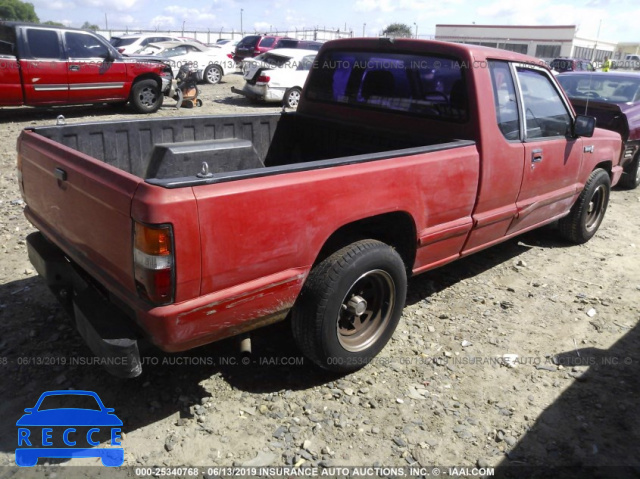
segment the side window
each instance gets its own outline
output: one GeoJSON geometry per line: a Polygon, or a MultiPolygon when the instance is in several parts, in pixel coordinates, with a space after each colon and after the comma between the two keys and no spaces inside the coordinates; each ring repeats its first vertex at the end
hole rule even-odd
{"type": "Polygon", "coordinates": [[[69,58],[106,58],[108,51],[107,47],[96,38],[88,34],[73,32],[65,32],[65,40],[67,52],[69,58]]]}
{"type": "Polygon", "coordinates": [[[275,42],[275,38],[264,38],[260,43],[260,47],[268,48],[273,46],[274,42],[275,42]]]}
{"type": "Polygon", "coordinates": [[[489,65],[492,82],[495,108],[498,126],[506,140],[518,140],[520,136],[520,124],[515,87],[508,63],[499,61],[489,61],[489,65]]]}
{"type": "Polygon", "coordinates": [[[61,59],[61,52],[60,43],[57,31],[52,30],[27,29],[27,41],[29,46],[29,50],[33,58],[42,59],[61,59]]]}
{"type": "Polygon", "coordinates": [[[15,31],[13,27],[3,26],[0,25],[0,56],[16,56],[15,48],[16,40],[15,31]]]}
{"type": "Polygon", "coordinates": [[[541,71],[525,68],[517,68],[517,72],[522,91],[527,135],[527,139],[566,136],[570,131],[571,117],[559,93],[548,76],[541,71]]]}

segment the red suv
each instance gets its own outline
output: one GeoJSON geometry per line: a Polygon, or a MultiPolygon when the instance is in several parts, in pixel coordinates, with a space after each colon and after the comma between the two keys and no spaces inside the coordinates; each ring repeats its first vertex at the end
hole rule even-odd
{"type": "Polygon", "coordinates": [[[265,35],[266,36],[258,35],[250,35],[243,38],[236,47],[234,58],[237,63],[248,57],[254,57],[260,54],[273,49],[276,48],[281,40],[291,40],[291,38],[285,37],[265,35]]]}

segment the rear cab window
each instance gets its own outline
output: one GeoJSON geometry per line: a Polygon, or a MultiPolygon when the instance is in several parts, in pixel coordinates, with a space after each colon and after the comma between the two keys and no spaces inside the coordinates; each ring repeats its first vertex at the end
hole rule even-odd
{"type": "Polygon", "coordinates": [[[312,75],[306,90],[306,99],[319,102],[338,104],[350,107],[384,110],[407,113],[438,120],[460,122],[466,122],[468,118],[468,96],[465,78],[466,69],[461,61],[454,58],[415,54],[388,53],[361,51],[340,51],[332,50],[325,53],[315,61],[319,71],[312,75]]]}

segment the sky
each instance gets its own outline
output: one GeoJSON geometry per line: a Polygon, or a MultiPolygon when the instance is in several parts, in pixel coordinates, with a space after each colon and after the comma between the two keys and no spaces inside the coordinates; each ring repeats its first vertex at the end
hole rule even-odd
{"type": "Polygon", "coordinates": [[[29,0],[33,4],[41,21],[53,20],[78,28],[86,21],[104,28],[106,13],[109,28],[133,31],[141,29],[180,30],[184,24],[185,31],[198,31],[240,30],[241,10],[244,31],[287,30],[320,27],[354,31],[355,36],[376,36],[388,25],[395,22],[404,23],[417,30],[420,37],[435,34],[435,24],[533,25],[578,25],[578,36],[595,39],[600,28],[599,40],[640,43],[640,29],[637,24],[640,17],[640,2],[636,0],[590,0],[586,1],[566,0],[482,0],[474,1],[452,0],[357,0],[351,1],[333,0],[193,0],[130,0],[29,0]]]}

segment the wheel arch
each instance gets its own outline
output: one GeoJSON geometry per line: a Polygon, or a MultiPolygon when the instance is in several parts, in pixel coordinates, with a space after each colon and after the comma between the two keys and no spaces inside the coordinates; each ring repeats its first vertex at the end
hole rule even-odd
{"type": "Polygon", "coordinates": [[[141,81],[146,80],[153,80],[157,83],[159,88],[161,89],[162,87],[162,82],[161,77],[153,73],[145,73],[136,77],[131,84],[131,90],[130,94],[132,93],[134,85],[135,85],[141,81]]]}
{"type": "Polygon", "coordinates": [[[380,241],[396,249],[404,262],[408,275],[410,275],[416,257],[416,227],[413,217],[408,212],[398,211],[386,213],[364,218],[345,224],[332,233],[325,241],[312,266],[314,266],[345,246],[364,239],[372,239],[380,241]]]}

